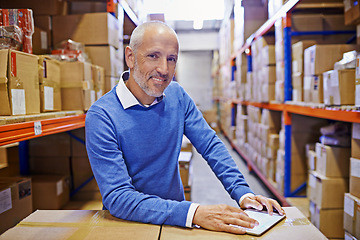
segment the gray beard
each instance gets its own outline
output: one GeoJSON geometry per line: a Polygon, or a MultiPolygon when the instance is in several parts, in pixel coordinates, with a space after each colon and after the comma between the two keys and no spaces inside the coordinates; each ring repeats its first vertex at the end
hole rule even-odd
{"type": "Polygon", "coordinates": [[[157,93],[152,91],[146,84],[146,82],[141,81],[141,77],[137,75],[139,73],[137,64],[136,62],[134,68],[134,72],[133,76],[135,81],[144,92],[148,95],[152,97],[161,97],[163,94],[163,92],[162,92],[158,94],[157,93]]]}

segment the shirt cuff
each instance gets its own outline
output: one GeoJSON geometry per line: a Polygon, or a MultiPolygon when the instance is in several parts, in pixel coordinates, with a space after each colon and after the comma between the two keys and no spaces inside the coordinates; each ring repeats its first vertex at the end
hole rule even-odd
{"type": "Polygon", "coordinates": [[[239,202],[239,206],[241,206],[242,201],[247,197],[251,197],[256,196],[252,193],[248,193],[244,194],[240,199],[239,202]]]}
{"type": "Polygon", "coordinates": [[[191,228],[193,227],[193,220],[195,212],[200,205],[200,204],[195,203],[191,203],[190,207],[188,211],[186,222],[186,227],[191,228]]]}

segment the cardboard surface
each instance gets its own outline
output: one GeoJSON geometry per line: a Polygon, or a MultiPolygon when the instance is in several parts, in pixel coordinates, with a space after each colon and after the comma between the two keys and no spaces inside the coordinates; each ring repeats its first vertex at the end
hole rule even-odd
{"type": "Polygon", "coordinates": [[[0,237],[3,239],[31,239],[36,240],[61,239],[116,239],[120,240],[139,239],[157,240],[160,232],[160,226],[140,223],[121,220],[110,215],[109,211],[95,210],[38,210],[19,223],[16,227],[9,230],[0,237]]]}
{"type": "Polygon", "coordinates": [[[0,64],[0,103],[1,101],[0,108],[0,115],[11,115],[10,101],[8,91],[8,78],[7,74],[8,68],[8,50],[6,49],[1,49],[0,52],[0,62],[3,64],[0,64]]]}
{"type": "Polygon", "coordinates": [[[113,16],[109,13],[89,13],[85,14],[76,14],[64,16],[53,16],[53,42],[54,46],[65,40],[70,39],[75,41],[84,43],[86,45],[111,45],[119,49],[120,40],[119,35],[119,21],[113,16]]]}
{"type": "MultiPolygon", "coordinates": [[[[284,210],[286,211],[287,217],[268,231],[261,236],[255,238],[258,239],[327,239],[315,226],[311,224],[309,220],[295,207],[285,207],[284,210]]],[[[211,231],[203,229],[188,229],[170,226],[163,226],[161,233],[160,240],[181,240],[185,239],[190,240],[197,240],[201,239],[208,240],[226,240],[249,239],[253,239],[256,237],[249,235],[238,235],[226,233],[218,232],[211,231]]]]}
{"type": "Polygon", "coordinates": [[[351,158],[350,161],[350,193],[355,196],[359,198],[360,198],[360,159],[355,158],[351,158]]]}

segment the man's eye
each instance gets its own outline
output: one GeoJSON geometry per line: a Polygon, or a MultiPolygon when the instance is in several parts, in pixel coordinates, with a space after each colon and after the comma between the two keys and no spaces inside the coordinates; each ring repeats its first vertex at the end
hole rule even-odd
{"type": "Polygon", "coordinates": [[[168,61],[175,62],[178,60],[174,57],[170,57],[169,59],[168,57],[168,61]]]}
{"type": "Polygon", "coordinates": [[[156,58],[156,55],[154,54],[149,54],[148,57],[152,58],[156,58]]]}

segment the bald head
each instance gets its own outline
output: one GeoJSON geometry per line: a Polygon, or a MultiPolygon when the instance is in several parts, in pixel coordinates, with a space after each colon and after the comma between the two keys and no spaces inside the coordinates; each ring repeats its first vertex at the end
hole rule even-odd
{"type": "Polygon", "coordinates": [[[130,43],[129,45],[131,49],[132,49],[135,53],[143,41],[143,39],[144,35],[148,32],[154,32],[163,31],[167,32],[176,37],[178,43],[178,40],[177,35],[175,32],[170,26],[163,22],[157,21],[149,21],[151,22],[146,22],[136,27],[133,31],[130,39],[130,43]]]}

